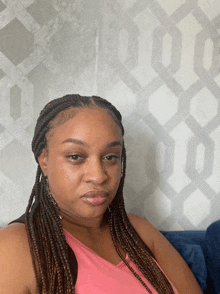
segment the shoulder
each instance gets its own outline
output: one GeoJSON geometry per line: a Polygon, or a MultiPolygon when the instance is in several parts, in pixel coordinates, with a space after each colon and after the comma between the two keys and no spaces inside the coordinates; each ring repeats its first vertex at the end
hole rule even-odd
{"type": "Polygon", "coordinates": [[[151,250],[154,254],[155,248],[157,245],[165,240],[166,243],[166,240],[164,236],[146,219],[138,215],[134,214],[128,214],[128,217],[132,225],[135,229],[141,238],[145,243],[151,250]]]}
{"type": "Polygon", "coordinates": [[[132,213],[128,213],[127,215],[129,219],[132,224],[132,225],[137,226],[139,230],[150,229],[155,229],[148,220],[143,217],[140,216],[132,213]]]}
{"type": "Polygon", "coordinates": [[[32,261],[29,246],[28,239],[24,224],[12,224],[0,230],[0,287],[1,293],[28,293],[31,287],[32,286],[28,284],[34,279],[34,271],[30,269],[32,269],[32,261]]]}
{"type": "Polygon", "coordinates": [[[179,293],[184,293],[197,294],[202,292],[192,273],[189,268],[185,262],[179,254],[161,233],[148,221],[142,217],[132,214],[128,214],[129,219],[131,223],[146,245],[150,248],[154,255],[160,267],[163,271],[171,283],[175,286],[179,293]]]}
{"type": "Polygon", "coordinates": [[[11,253],[15,252],[19,252],[20,253],[25,249],[29,248],[27,235],[24,224],[20,224],[16,223],[17,224],[12,224],[0,230],[0,247],[1,251],[5,249],[6,251],[11,253]]]}
{"type": "Polygon", "coordinates": [[[142,217],[134,214],[128,214],[129,219],[131,223],[139,235],[146,245],[150,248],[157,260],[159,260],[162,255],[174,250],[173,246],[170,243],[163,235],[163,234],[158,231],[149,221],[142,217]]]}
{"type": "Polygon", "coordinates": [[[19,234],[20,236],[20,234],[24,235],[26,234],[25,225],[22,223],[12,223],[5,227],[1,229],[0,228],[0,232],[1,236],[3,234],[6,236],[13,236],[15,233],[15,235],[19,234]]]}

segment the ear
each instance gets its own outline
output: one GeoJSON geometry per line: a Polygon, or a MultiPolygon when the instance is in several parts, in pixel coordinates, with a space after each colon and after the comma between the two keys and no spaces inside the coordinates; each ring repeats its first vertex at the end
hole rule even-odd
{"type": "Polygon", "coordinates": [[[48,175],[48,168],[47,170],[48,162],[48,152],[45,147],[44,150],[43,148],[39,157],[38,156],[38,161],[42,171],[45,177],[49,176],[48,175]]]}

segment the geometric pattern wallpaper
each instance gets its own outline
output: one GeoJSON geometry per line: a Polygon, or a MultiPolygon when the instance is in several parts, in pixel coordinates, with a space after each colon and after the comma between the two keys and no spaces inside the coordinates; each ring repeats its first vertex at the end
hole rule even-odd
{"type": "Polygon", "coordinates": [[[47,102],[68,93],[78,93],[82,95],[97,95],[107,99],[115,105],[122,113],[126,133],[125,137],[128,159],[127,175],[124,194],[127,211],[144,216],[159,229],[168,230],[205,229],[212,222],[220,218],[220,79],[219,64],[220,42],[220,1],[214,0],[67,0],[0,0],[0,228],[19,216],[25,211],[35,178],[36,164],[31,151],[31,141],[36,120],[40,111],[47,102]]]}

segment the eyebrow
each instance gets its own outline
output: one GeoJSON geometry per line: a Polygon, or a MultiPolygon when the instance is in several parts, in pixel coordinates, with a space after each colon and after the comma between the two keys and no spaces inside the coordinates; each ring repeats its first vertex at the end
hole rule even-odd
{"type": "Polygon", "coordinates": [[[112,142],[108,144],[107,143],[107,147],[113,147],[118,146],[122,146],[122,143],[119,141],[114,141],[112,142]]]}
{"type": "MultiPolygon", "coordinates": [[[[69,138],[65,140],[62,143],[62,144],[69,143],[77,144],[85,147],[89,147],[89,145],[82,141],[77,139],[69,138]]],[[[119,141],[114,141],[112,142],[108,144],[107,143],[107,147],[123,146],[121,145],[123,144],[119,141]]]]}
{"type": "Polygon", "coordinates": [[[77,139],[70,138],[66,139],[66,140],[62,142],[62,144],[66,143],[70,143],[77,144],[83,146],[88,147],[88,145],[82,141],[77,139]]]}

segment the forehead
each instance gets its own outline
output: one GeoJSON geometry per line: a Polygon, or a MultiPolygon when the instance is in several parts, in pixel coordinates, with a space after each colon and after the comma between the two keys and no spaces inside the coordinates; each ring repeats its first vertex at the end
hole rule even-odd
{"type": "Polygon", "coordinates": [[[112,116],[107,110],[100,108],[73,108],[64,111],[57,116],[53,121],[51,125],[51,129],[48,134],[47,139],[51,140],[52,139],[58,141],[72,137],[85,140],[89,139],[92,136],[98,140],[109,140],[114,137],[116,139],[122,141],[122,133],[120,127],[116,123],[112,116]]]}

